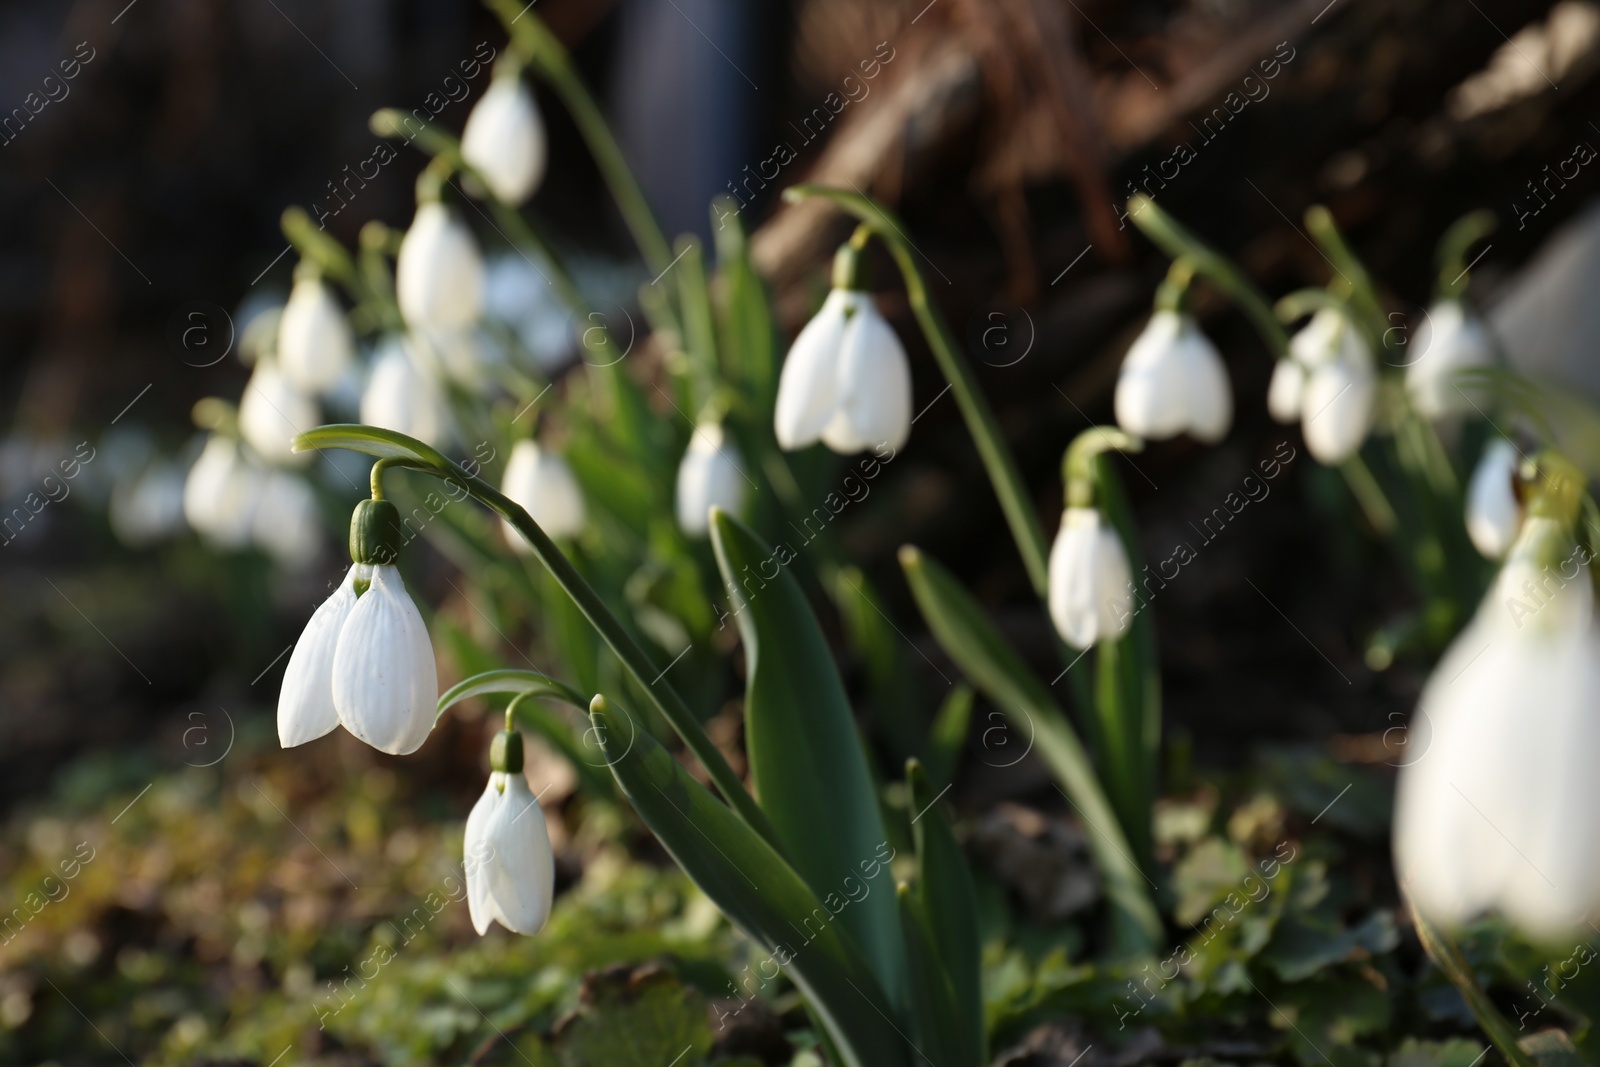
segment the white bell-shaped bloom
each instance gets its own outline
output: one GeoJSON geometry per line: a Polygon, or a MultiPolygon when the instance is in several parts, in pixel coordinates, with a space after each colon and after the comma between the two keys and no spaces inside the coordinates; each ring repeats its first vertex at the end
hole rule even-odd
{"type": "Polygon", "coordinates": [[[277,346],[278,360],[283,374],[296,389],[308,395],[323,395],[333,390],[354,362],[354,339],[344,312],[328,286],[320,278],[303,276],[296,279],[279,321],[277,346]]]}
{"type": "Polygon", "coordinates": [[[471,325],[479,318],[483,296],[483,262],[477,242],[468,228],[443,204],[433,201],[419,204],[413,223],[402,240],[396,267],[396,296],[406,325],[418,329],[454,329],[471,325]]]}
{"type": "Polygon", "coordinates": [[[278,563],[291,570],[304,571],[320,559],[324,545],[323,526],[314,491],[304,478],[289,472],[276,470],[266,473],[252,524],[252,540],[278,563]]]}
{"type": "Polygon", "coordinates": [[[112,531],[121,543],[131,548],[141,548],[156,543],[181,531],[185,525],[184,504],[186,473],[180,465],[158,459],[130,480],[119,482],[112,490],[109,502],[108,517],[112,531]]]}
{"type": "Polygon", "coordinates": [[[1233,407],[1228,372],[1220,354],[1189,315],[1169,310],[1158,310],[1129,349],[1121,367],[1115,391],[1114,404],[1118,426],[1139,438],[1161,440],[1186,432],[1201,441],[1212,444],[1224,438],[1231,424],[1233,407]]]}
{"type": "Polygon", "coordinates": [[[317,402],[294,386],[273,360],[265,359],[257,363],[240,400],[238,415],[240,433],[246,442],[265,460],[278,466],[302,466],[311,460],[311,453],[295,453],[292,444],[294,437],[316,427],[321,421],[317,402]]]}
{"type": "Polygon", "coordinates": [[[1094,507],[1067,507],[1048,563],[1048,604],[1051,617],[1061,637],[1074,648],[1085,649],[1100,641],[1120,638],[1130,626],[1133,614],[1131,572],[1126,550],[1115,528],[1094,507]]]}
{"type": "Polygon", "coordinates": [[[722,426],[717,423],[706,423],[696,428],[678,470],[676,485],[676,514],[679,527],[691,537],[704,537],[708,532],[708,518],[711,507],[719,507],[735,516],[742,512],[748,486],[737,447],[726,436],[722,426]]]}
{"type": "MultiPolygon", "coordinates": [[[[502,493],[525,510],[539,527],[551,538],[572,538],[582,532],[586,520],[586,509],[584,497],[570,466],[560,454],[541,447],[532,439],[523,439],[514,444],[503,476],[502,493]]],[[[509,523],[503,523],[508,543],[519,551],[531,551],[526,541],[509,523]]]]}
{"type": "Polygon", "coordinates": [[[1596,626],[1587,552],[1552,518],[1535,515],[1527,519],[1503,569],[1473,620],[1448,649],[1424,689],[1407,744],[1420,754],[1401,771],[1394,826],[1397,870],[1418,909],[1438,921],[1455,926],[1493,908],[1536,937],[1553,939],[1579,929],[1582,918],[1600,906],[1600,837],[1594,822],[1600,810],[1600,777],[1592,765],[1600,743],[1600,628],[1596,626]]]}
{"type": "Polygon", "coordinates": [[[421,366],[411,350],[411,342],[390,338],[378,349],[360,405],[360,418],[363,423],[400,432],[439,448],[445,443],[448,414],[445,397],[437,380],[421,366]]]}
{"type": "Polygon", "coordinates": [[[522,772],[494,772],[468,818],[464,838],[465,870],[469,911],[474,927],[480,935],[487,933],[493,920],[514,932],[529,935],[539,932],[548,918],[553,898],[554,860],[544,816],[522,772]]]}
{"type": "Polygon", "coordinates": [[[188,472],[183,489],[183,513],[190,526],[209,542],[227,549],[242,549],[250,542],[253,518],[260,494],[263,472],[257,464],[251,462],[237,440],[223,434],[212,434],[206,441],[197,460],[188,472]]]}
{"type": "Polygon", "coordinates": [[[1279,360],[1269,387],[1268,412],[1281,423],[1300,420],[1308,451],[1323,465],[1336,466],[1357,452],[1370,431],[1376,409],[1377,377],[1370,349],[1355,325],[1336,309],[1319,309],[1308,324],[1291,338],[1289,356],[1279,360]]]}
{"type": "Polygon", "coordinates": [[[416,751],[424,743],[435,721],[437,678],[434,655],[426,627],[395,566],[353,564],[339,588],[314,612],[290,658],[281,690],[278,711],[280,742],[287,748],[321,736],[340,724],[364,742],[389,754],[404,755],[416,751]],[[357,595],[360,582],[370,583],[357,595]]]}
{"type": "MultiPolygon", "coordinates": [[[[556,294],[548,273],[520,253],[496,256],[488,262],[485,274],[485,316],[503,324],[512,331],[518,343],[544,371],[555,371],[571,359],[576,342],[572,317],[556,294]]],[[[604,316],[597,312],[580,324],[586,331],[595,328],[589,339],[598,350],[607,323],[604,316]]],[[[601,358],[602,350],[590,358],[594,363],[615,362],[615,357],[601,358]]]]}
{"type": "Polygon", "coordinates": [[[1521,506],[1514,489],[1514,478],[1521,456],[1513,443],[1501,436],[1487,445],[1469,483],[1466,502],[1466,524],[1470,539],[1479,552],[1489,559],[1502,559],[1514,542],[1521,523],[1521,506]]]}
{"type": "Polygon", "coordinates": [[[532,195],[542,180],[547,163],[547,141],[544,123],[530,89],[516,72],[494,76],[489,88],[469,114],[461,140],[462,156],[482,177],[495,197],[508,204],[518,205],[532,195]]]}
{"type": "Polygon", "coordinates": [[[1412,343],[1416,346],[1406,370],[1406,388],[1419,414],[1431,420],[1472,412],[1480,403],[1479,392],[1456,380],[1461,371],[1491,366],[1495,363],[1495,350],[1487,329],[1461,300],[1451,299],[1438,302],[1430,308],[1412,343]]]}
{"type": "Polygon", "coordinates": [[[782,449],[793,451],[821,441],[835,451],[846,455],[885,444],[898,451],[909,436],[911,420],[911,374],[906,354],[892,327],[877,310],[869,294],[857,290],[834,288],[816,315],[806,324],[792,345],[781,372],[775,414],[775,434],[782,449]]]}
{"type": "Polygon", "coordinates": [[[485,394],[490,381],[490,357],[477,326],[449,330],[415,331],[409,338],[414,354],[426,360],[429,369],[436,380],[447,380],[475,393],[485,394]]]}

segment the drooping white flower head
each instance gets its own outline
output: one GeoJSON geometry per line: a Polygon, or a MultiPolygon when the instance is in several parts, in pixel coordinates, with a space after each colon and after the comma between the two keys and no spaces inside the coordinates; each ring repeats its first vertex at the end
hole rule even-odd
{"type": "Polygon", "coordinates": [[[1144,439],[1166,439],[1187,432],[1202,442],[1215,443],[1225,437],[1232,419],[1232,395],[1226,367],[1219,353],[1189,315],[1170,310],[1157,310],[1131,346],[1120,369],[1113,402],[1119,427],[1144,439]]]}
{"type": "Polygon", "coordinates": [[[1126,632],[1132,621],[1131,568],[1119,534],[1097,508],[1069,506],[1064,512],[1062,522],[1051,551],[1048,566],[1048,604],[1051,617],[1061,637],[1074,648],[1085,649],[1100,641],[1117,639],[1126,632]]]}
{"type": "Polygon", "coordinates": [[[1322,465],[1336,466],[1357,452],[1371,429],[1376,407],[1377,379],[1372,353],[1357,327],[1337,310],[1322,307],[1313,316],[1310,322],[1291,338],[1289,356],[1279,360],[1269,387],[1268,412],[1281,423],[1300,420],[1308,450],[1322,465]]]}
{"type": "Polygon", "coordinates": [[[183,513],[190,526],[206,540],[222,548],[239,549],[249,544],[264,471],[247,457],[236,439],[221,433],[214,433],[207,438],[198,458],[187,474],[183,490],[183,513]]]}
{"type": "MultiPolygon", "coordinates": [[[[582,492],[569,464],[559,453],[541,447],[532,439],[522,439],[514,444],[506,466],[501,489],[505,496],[521,506],[547,535],[553,538],[575,537],[581,532],[586,522],[586,507],[582,492]]],[[[507,540],[516,551],[532,551],[522,535],[508,523],[503,523],[507,540]]]]}
{"type": "Polygon", "coordinates": [[[1488,331],[1475,314],[1459,299],[1448,299],[1434,304],[1429,310],[1412,343],[1415,347],[1406,370],[1406,388],[1419,414],[1431,420],[1472,412],[1481,402],[1478,391],[1456,380],[1461,371],[1491,366],[1495,363],[1495,349],[1488,331]]]}
{"type": "Polygon", "coordinates": [[[273,469],[264,478],[252,525],[252,540],[282,566],[292,571],[303,571],[321,559],[323,546],[322,521],[313,489],[300,475],[273,469]]]}
{"type": "Polygon", "coordinates": [[[279,695],[278,724],[281,745],[291,747],[322,736],[340,724],[362,741],[389,754],[404,755],[416,751],[424,743],[435,721],[438,676],[428,631],[393,562],[400,536],[398,510],[386,501],[365,501],[352,519],[352,553],[356,558],[338,589],[314,612],[291,656],[279,695]]]}
{"type": "Polygon", "coordinates": [[[1514,542],[1521,522],[1521,505],[1514,491],[1514,477],[1521,457],[1514,444],[1501,436],[1488,444],[1469,483],[1466,504],[1466,525],[1472,544],[1488,559],[1502,559],[1514,542]]]}
{"type": "Polygon", "coordinates": [[[1442,923],[1456,926],[1494,908],[1535,937],[1553,939],[1579,929],[1584,916],[1600,905],[1600,777],[1593,769],[1594,754],[1600,746],[1600,627],[1596,626],[1588,550],[1575,542],[1569,521],[1545,514],[1536,500],[1503,569],[1472,622],[1451,645],[1424,689],[1406,746],[1419,754],[1402,770],[1396,795],[1395,850],[1397,871],[1418,910],[1442,923]]]}
{"type": "Polygon", "coordinates": [[[277,346],[278,358],[283,375],[296,389],[307,395],[323,395],[333,390],[354,362],[354,339],[344,312],[328,286],[316,274],[298,274],[279,321],[277,346]]]}
{"type": "Polygon", "coordinates": [[[467,819],[464,841],[464,862],[469,910],[474,927],[480,935],[486,934],[493,920],[514,932],[532,936],[546,924],[551,908],[554,884],[554,859],[544,815],[521,770],[520,735],[511,734],[516,738],[517,757],[492,772],[487,786],[467,819]]]}
{"type": "Polygon", "coordinates": [[[535,192],[544,175],[547,159],[547,142],[544,124],[531,91],[515,69],[496,73],[484,95],[469,114],[462,136],[461,149],[464,160],[481,175],[496,198],[508,204],[519,205],[535,192]]]}
{"type": "Polygon", "coordinates": [[[295,453],[292,444],[294,437],[316,427],[321,421],[317,401],[298,390],[282,372],[274,360],[263,359],[258,361],[241,397],[238,411],[239,429],[244,440],[267,462],[281,466],[302,466],[310,461],[311,453],[295,453]]]}
{"type": "Polygon", "coordinates": [[[676,485],[676,513],[679,526],[690,537],[703,537],[708,534],[710,509],[717,506],[734,515],[742,514],[748,485],[737,446],[727,437],[720,423],[706,422],[696,428],[678,470],[676,485]]]}
{"type": "Polygon", "coordinates": [[[121,543],[132,548],[145,547],[180,532],[185,525],[184,504],[186,473],[180,465],[164,460],[156,460],[130,480],[119,481],[112,491],[109,502],[108,517],[112,531],[121,543]]]}
{"type": "Polygon", "coordinates": [[[791,452],[821,441],[837,453],[850,454],[885,444],[898,451],[909,436],[911,421],[911,375],[906,353],[893,329],[877,310],[870,295],[857,289],[834,288],[817,313],[798,334],[781,370],[775,414],[775,432],[780,447],[791,452]]]}
{"type": "Polygon", "coordinates": [[[383,343],[376,354],[368,381],[361,398],[360,417],[363,423],[403,433],[436,447],[442,446],[447,436],[448,412],[441,386],[431,374],[421,366],[411,349],[411,341],[391,337],[383,343]]]}
{"type": "Polygon", "coordinates": [[[402,240],[396,267],[396,295],[405,324],[414,329],[447,330],[473,325],[481,313],[483,294],[483,261],[473,233],[446,207],[435,200],[419,204],[413,223],[402,240]]]}

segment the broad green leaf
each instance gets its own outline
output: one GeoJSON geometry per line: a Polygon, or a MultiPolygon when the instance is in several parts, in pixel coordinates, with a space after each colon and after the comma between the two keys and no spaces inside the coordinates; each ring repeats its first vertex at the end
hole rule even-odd
{"type": "MultiPolygon", "coordinates": [[[[823,900],[840,899],[888,840],[873,782],[845,690],[823,636],[798,583],[785,567],[787,549],[774,550],[720,508],[711,515],[712,542],[744,644],[746,662],[745,735],[753,789],[793,866],[823,900]]],[[[843,910],[840,920],[862,950],[894,1003],[903,1004],[906,985],[904,950],[893,894],[885,887],[870,886],[867,897],[843,910]]]]}
{"type": "Polygon", "coordinates": [[[914,680],[904,653],[906,645],[884,611],[880,598],[865,574],[857,566],[840,567],[833,583],[833,595],[849,641],[865,663],[879,728],[898,762],[922,752],[925,732],[924,718],[915,714],[914,680]]]}
{"type": "MultiPolygon", "coordinates": [[[[953,1014],[950,1031],[956,1036],[960,1063],[986,1063],[984,1010],[981,986],[981,955],[976,897],[966,860],[938,803],[947,786],[935,789],[920,764],[913,760],[907,764],[917,861],[916,910],[929,932],[929,950],[949,987],[953,1014]]],[[[912,970],[919,969],[913,952],[912,970]]]]}
{"type": "Polygon", "coordinates": [[[713,201],[712,216],[719,274],[722,282],[722,349],[725,366],[730,376],[745,385],[757,415],[766,421],[774,404],[777,373],[777,341],[770,304],[765,287],[749,259],[749,244],[732,198],[720,196],[713,201]]]}
{"type": "Polygon", "coordinates": [[[1004,712],[1018,731],[1028,738],[1058,779],[1065,795],[1086,824],[1092,851],[1104,879],[1113,920],[1113,934],[1119,953],[1130,955],[1152,950],[1162,939],[1162,924],[1147,889],[1153,889],[1133,858],[1129,843],[1080,740],[1047,690],[987,621],[975,601],[947,571],[912,546],[905,546],[899,555],[911,589],[931,631],[967,678],[1004,712]]]}
{"type": "MultiPolygon", "coordinates": [[[[680,866],[721,910],[770,954],[769,962],[781,964],[828,1030],[849,1067],[909,1067],[909,1049],[891,1021],[896,1013],[862,954],[828,908],[773,848],[695,780],[630,717],[598,696],[590,706],[595,733],[606,754],[615,778],[645,823],[680,866]]],[[[894,898],[885,884],[865,899],[894,898]]]]}
{"type": "Polygon", "coordinates": [[[926,914],[916,893],[910,886],[901,883],[897,892],[909,966],[912,1010],[919,1061],[942,1067],[982,1063],[966,1045],[962,1027],[964,1021],[938,951],[937,935],[930,927],[926,914]]]}

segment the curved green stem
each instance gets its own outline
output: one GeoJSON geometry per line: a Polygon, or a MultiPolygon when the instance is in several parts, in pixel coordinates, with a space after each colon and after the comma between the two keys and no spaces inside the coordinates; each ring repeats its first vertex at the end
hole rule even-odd
{"type": "Polygon", "coordinates": [[[745,822],[777,847],[777,839],[767,819],[683,700],[662,676],[644,651],[565,555],[524,509],[481,478],[471,474],[429,446],[399,433],[366,426],[344,424],[320,427],[295,438],[295,450],[335,447],[351,448],[391,460],[391,465],[418,470],[459,486],[514,527],[527,541],[532,551],[616,655],[641,691],[668,721],[704,768],[713,784],[745,822]]]}
{"type": "Polygon", "coordinates": [[[1416,930],[1425,951],[1460,992],[1483,1030],[1512,1067],[1535,1067],[1535,1060],[1521,1048],[1508,1020],[1501,1014],[1487,994],[1473,978],[1470,966],[1458,947],[1440,930],[1423,917],[1413,904],[1408,901],[1416,930]]]}
{"type": "Polygon", "coordinates": [[[1207,278],[1240,306],[1274,355],[1281,358],[1288,354],[1288,335],[1273,314],[1269,301],[1251,281],[1226,257],[1201,241],[1167,214],[1148,196],[1138,193],[1127,202],[1128,215],[1147,237],[1173,259],[1187,258],[1196,272],[1207,278]]]}
{"type": "Polygon", "coordinates": [[[1434,298],[1439,301],[1460,297],[1468,285],[1468,266],[1465,255],[1475,243],[1485,237],[1497,227],[1497,219],[1491,211],[1480,209],[1464,216],[1453,224],[1441,238],[1436,253],[1438,272],[1434,298]]]}
{"type": "Polygon", "coordinates": [[[621,151],[603,115],[576,70],[565,47],[521,0],[487,0],[489,7],[498,15],[512,39],[512,45],[560,96],[585,141],[645,261],[653,272],[664,272],[673,260],[670,246],[621,151]]]}
{"type": "Polygon", "coordinates": [[[898,220],[875,201],[860,194],[820,185],[800,185],[784,190],[784,199],[793,202],[815,197],[827,199],[868,226],[887,247],[903,277],[908,300],[941,371],[954,394],[1008,522],[1037,595],[1047,596],[1048,542],[1011,453],[1001,433],[996,420],[942,314],[929,298],[926,283],[913,258],[913,251],[898,220]]]}
{"type": "Polygon", "coordinates": [[[1139,452],[1145,447],[1143,441],[1115,427],[1095,426],[1080,433],[1066,449],[1063,459],[1063,474],[1066,502],[1069,507],[1088,507],[1094,504],[1096,496],[1095,489],[1099,481],[1098,457],[1108,451],[1139,452]]]}
{"type": "Polygon", "coordinates": [[[1322,205],[1314,205],[1305,212],[1305,221],[1309,234],[1331,262],[1343,286],[1348,287],[1350,303],[1359,316],[1366,321],[1369,335],[1376,338],[1381,348],[1392,347],[1387,339],[1388,325],[1372,277],[1340,233],[1330,211],[1322,205]]]}

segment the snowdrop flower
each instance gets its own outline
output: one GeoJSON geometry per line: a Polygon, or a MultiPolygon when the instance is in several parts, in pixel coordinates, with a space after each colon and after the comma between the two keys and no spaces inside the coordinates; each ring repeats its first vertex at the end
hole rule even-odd
{"type": "Polygon", "coordinates": [[[315,271],[297,270],[296,279],[278,325],[277,352],[283,375],[298,390],[308,395],[323,395],[333,390],[354,362],[354,340],[345,314],[331,291],[315,271]]]}
{"type": "Polygon", "coordinates": [[[514,68],[497,72],[484,95],[469,114],[461,139],[461,153],[466,162],[481,175],[496,198],[510,205],[522,204],[536,190],[544,175],[547,158],[547,144],[544,124],[531,91],[514,68]]]}
{"type": "Polygon", "coordinates": [[[514,932],[529,935],[537,933],[548,919],[553,897],[554,861],[544,816],[522,772],[523,758],[521,734],[510,729],[497,735],[491,749],[491,773],[489,783],[467,819],[464,841],[464,862],[470,918],[479,935],[486,935],[493,920],[514,932]]]}
{"type": "Polygon", "coordinates": [[[411,336],[414,354],[427,356],[436,380],[448,380],[476,393],[484,393],[488,380],[489,360],[479,334],[479,327],[473,326],[449,330],[418,331],[411,336]]]}
{"type": "MultiPolygon", "coordinates": [[[[522,507],[545,533],[552,538],[574,537],[582,531],[586,520],[586,509],[583,495],[570,466],[560,454],[540,447],[530,438],[515,443],[507,463],[501,488],[503,494],[522,507]]],[[[522,536],[510,523],[503,523],[508,543],[520,552],[532,551],[522,536]]]]}
{"type": "Polygon", "coordinates": [[[855,287],[857,250],[846,245],[835,259],[834,287],[818,312],[802,329],[790,349],[781,372],[775,414],[775,431],[779,445],[788,452],[804,448],[820,440],[836,453],[851,454],[885,443],[897,451],[909,436],[911,420],[911,377],[907,356],[893,329],[877,310],[869,294],[855,287]]]}
{"type": "Polygon", "coordinates": [[[280,692],[278,722],[280,742],[286,749],[323,736],[341,724],[359,739],[388,754],[406,755],[419,749],[434,725],[438,678],[428,631],[394,564],[401,536],[399,510],[387,500],[366,500],[357,507],[351,522],[351,566],[339,588],[313,613],[290,658],[280,692]]]}
{"type": "Polygon", "coordinates": [[[1189,315],[1173,310],[1157,310],[1130,348],[1121,367],[1115,392],[1114,405],[1118,426],[1143,439],[1168,439],[1186,431],[1201,442],[1214,443],[1225,437],[1232,419],[1232,396],[1226,368],[1219,353],[1189,315]]]}
{"type": "Polygon", "coordinates": [[[215,432],[208,437],[197,460],[190,469],[184,484],[182,501],[183,515],[193,529],[208,541],[222,548],[239,549],[249,544],[262,476],[260,469],[248,459],[237,439],[215,432]]]}
{"type": "Polygon", "coordinates": [[[1455,378],[1461,371],[1494,365],[1495,350],[1486,328],[1460,299],[1448,299],[1432,305],[1416,336],[1417,354],[1406,369],[1406,388],[1419,414],[1432,420],[1475,410],[1476,391],[1457,384],[1455,378]]]}
{"type": "Polygon", "coordinates": [[[184,506],[186,473],[179,465],[158,459],[132,478],[118,483],[113,489],[109,501],[108,518],[113,532],[121,543],[132,548],[146,547],[182,531],[185,523],[184,506]]]}
{"type": "Polygon", "coordinates": [[[408,340],[389,338],[378,350],[360,404],[360,418],[363,423],[400,432],[439,448],[445,441],[448,416],[445,399],[436,380],[419,366],[408,340]]]}
{"type": "Polygon", "coordinates": [[[740,514],[744,505],[747,485],[738,450],[726,437],[722,426],[715,422],[707,422],[696,428],[678,470],[676,486],[676,514],[679,527],[690,537],[702,537],[708,534],[708,518],[711,508],[718,507],[735,515],[740,514]]]}
{"type": "Polygon", "coordinates": [[[1588,552],[1572,535],[1582,475],[1544,457],[1528,488],[1529,515],[1504,567],[1472,622],[1451,645],[1424,689],[1411,732],[1420,757],[1403,769],[1398,786],[1394,834],[1397,868],[1418,910],[1446,924],[1459,925],[1492,908],[1537,938],[1554,939],[1578,928],[1583,916],[1600,905],[1600,839],[1592,822],[1600,806],[1600,779],[1591,766],[1600,741],[1600,629],[1596,624],[1588,552]]]}
{"type": "Polygon", "coordinates": [[[534,264],[518,253],[491,258],[486,268],[484,299],[486,316],[504,324],[514,333],[517,342],[544,371],[554,371],[569,361],[575,345],[574,330],[569,314],[556,296],[551,282],[534,264]]]}
{"type": "Polygon", "coordinates": [[[263,359],[258,362],[241,398],[238,412],[239,430],[245,441],[265,460],[278,466],[302,466],[310,460],[310,453],[295,453],[292,444],[294,437],[315,427],[320,423],[320,413],[315,400],[300,392],[281,371],[274,359],[263,359]]]}
{"type": "Polygon", "coordinates": [[[482,307],[483,265],[480,250],[470,230],[444,205],[434,200],[420,204],[411,227],[402,239],[396,267],[396,293],[402,316],[409,327],[421,329],[452,329],[471,325],[478,319],[482,307]]]}
{"type": "Polygon", "coordinates": [[[306,481],[296,474],[275,470],[267,473],[263,481],[252,525],[252,540],[282,566],[295,571],[306,570],[321,557],[323,545],[321,517],[314,492],[306,481]]]}
{"type": "Polygon", "coordinates": [[[1369,433],[1375,412],[1377,380],[1371,351],[1354,323],[1332,307],[1316,311],[1310,323],[1291,338],[1289,356],[1279,359],[1269,386],[1268,411],[1279,423],[1300,420],[1308,451],[1323,465],[1336,466],[1357,452],[1369,433]]]}
{"type": "Polygon", "coordinates": [[[1130,599],[1131,568],[1119,534],[1096,507],[1070,506],[1066,509],[1048,562],[1048,605],[1051,618],[1063,639],[1074,648],[1086,649],[1098,641],[1119,639],[1128,629],[1132,618],[1130,599]]]}
{"type": "Polygon", "coordinates": [[[1521,456],[1513,443],[1501,436],[1486,447],[1469,484],[1466,503],[1466,525],[1472,543],[1487,559],[1499,559],[1505,556],[1517,534],[1521,519],[1521,506],[1513,487],[1514,478],[1521,456]]]}

